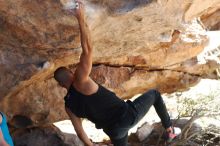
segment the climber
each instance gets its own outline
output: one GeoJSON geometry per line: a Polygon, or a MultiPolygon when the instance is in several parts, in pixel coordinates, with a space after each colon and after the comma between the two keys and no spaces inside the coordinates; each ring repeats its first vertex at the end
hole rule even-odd
{"type": "Polygon", "coordinates": [[[81,118],[86,118],[94,123],[98,129],[102,129],[110,138],[111,142],[116,146],[126,146],[128,142],[128,130],[136,124],[148,111],[153,104],[157,113],[162,121],[163,126],[166,130],[167,140],[170,141],[177,136],[176,135],[173,129],[171,121],[164,103],[162,98],[160,94],[157,90],[151,90],[145,93],[132,102],[133,101],[127,100],[126,102],[117,97],[116,94],[110,91],[102,86],[98,84],[89,77],[92,67],[92,57],[93,47],[91,41],[90,33],[87,25],[85,19],[84,13],[83,4],[78,0],[79,8],[74,10],[79,24],[79,28],[81,33],[81,37],[82,53],[80,57],[80,61],[78,64],[74,73],[69,69],[62,67],[58,68],[54,73],[54,77],[58,84],[63,87],[67,89],[67,94],[64,98],[65,102],[65,109],[71,120],[77,134],[79,138],[83,141],[86,146],[92,146],[93,144],[91,140],[89,139],[82,126],[81,118]]]}
{"type": "Polygon", "coordinates": [[[14,146],[13,143],[11,136],[10,136],[7,124],[6,116],[1,112],[0,113],[0,146],[14,146]]]}

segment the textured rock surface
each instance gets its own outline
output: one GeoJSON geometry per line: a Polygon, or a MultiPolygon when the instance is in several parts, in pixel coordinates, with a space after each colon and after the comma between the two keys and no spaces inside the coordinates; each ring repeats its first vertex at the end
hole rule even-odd
{"type": "Polygon", "coordinates": [[[191,5],[188,9],[186,13],[185,14],[185,20],[190,20],[194,17],[197,16],[201,16],[201,19],[205,27],[206,28],[210,30],[219,30],[220,28],[220,8],[219,10],[220,4],[218,0],[211,0],[213,1],[207,0],[203,0],[201,5],[201,0],[194,0],[191,5]]]}
{"type": "Polygon", "coordinates": [[[220,9],[216,10],[218,11],[210,12],[202,16],[201,19],[205,27],[210,30],[220,30],[220,9]]]}
{"type": "Polygon", "coordinates": [[[14,132],[12,132],[12,136],[14,137],[14,144],[17,146],[83,146],[82,142],[79,139],[76,135],[72,134],[63,133],[57,128],[51,125],[49,126],[39,127],[27,129],[17,130],[14,132]]]}
{"type": "MultiPolygon", "coordinates": [[[[219,7],[220,0],[203,0],[205,1],[193,0],[186,1],[178,0],[128,0],[117,1],[115,0],[87,0],[86,2],[87,17],[93,39],[94,49],[94,67],[91,76],[99,83],[116,92],[119,97],[124,98],[129,98],[138,93],[142,93],[151,88],[156,88],[165,93],[170,93],[179,90],[184,90],[196,83],[202,77],[210,77],[215,78],[214,70],[219,66],[215,61],[209,61],[205,64],[198,64],[197,55],[203,51],[209,39],[204,29],[196,18],[210,14],[214,14],[219,7]]],[[[73,16],[66,14],[58,0],[50,0],[44,1],[34,0],[30,1],[24,0],[17,1],[11,0],[0,0],[0,91],[0,109],[6,113],[12,125],[19,127],[24,125],[19,125],[24,121],[30,121],[26,126],[42,124],[58,121],[67,117],[63,109],[63,95],[67,92],[59,88],[52,78],[54,70],[60,66],[68,66],[73,69],[78,62],[79,55],[81,51],[80,47],[79,32],[77,21],[73,16]]],[[[209,19],[204,19],[209,23],[209,19]]]]}
{"type": "Polygon", "coordinates": [[[143,141],[145,139],[150,135],[153,130],[153,126],[147,123],[144,124],[137,130],[136,135],[138,137],[139,141],[143,141]]]}
{"type": "MultiPolygon", "coordinates": [[[[132,146],[144,145],[150,145],[154,146],[158,144],[162,146],[164,146],[166,145],[164,139],[161,137],[164,131],[162,127],[161,123],[155,123],[152,125],[151,126],[153,129],[149,136],[142,141],[139,141],[138,137],[134,134],[129,137],[130,142],[132,146]]],[[[182,118],[184,119],[180,119],[177,121],[172,121],[175,123],[174,126],[183,129],[186,124],[187,124],[188,120],[188,119],[184,118],[186,119],[182,118]]],[[[192,123],[192,126],[189,133],[193,132],[194,133],[201,131],[202,127],[195,123],[192,123]]],[[[178,137],[177,139],[172,141],[172,143],[170,145],[176,146],[175,145],[185,146],[183,145],[195,146],[199,146],[199,144],[193,143],[191,145],[189,144],[182,144],[181,142],[177,143],[176,141],[178,141],[178,137]]]]}

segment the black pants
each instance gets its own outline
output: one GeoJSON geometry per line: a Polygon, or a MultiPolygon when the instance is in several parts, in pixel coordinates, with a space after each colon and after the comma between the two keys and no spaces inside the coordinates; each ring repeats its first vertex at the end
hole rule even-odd
{"type": "Polygon", "coordinates": [[[163,100],[160,93],[156,90],[150,90],[139,97],[132,102],[129,100],[127,101],[128,107],[127,113],[125,115],[122,119],[113,126],[108,128],[105,128],[104,131],[110,138],[114,146],[127,146],[128,138],[128,131],[134,126],[143,118],[153,104],[157,113],[161,120],[163,127],[166,128],[170,127],[172,124],[170,118],[163,100]]]}

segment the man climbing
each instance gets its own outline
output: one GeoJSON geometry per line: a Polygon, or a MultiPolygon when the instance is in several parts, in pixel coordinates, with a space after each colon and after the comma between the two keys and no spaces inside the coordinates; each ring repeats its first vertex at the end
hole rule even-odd
{"type": "Polygon", "coordinates": [[[1,112],[0,113],[0,146],[14,146],[13,143],[11,136],[10,136],[7,124],[6,116],[1,112]]]}
{"type": "Polygon", "coordinates": [[[167,139],[169,141],[176,137],[166,108],[162,98],[160,94],[157,90],[151,90],[145,93],[139,97],[133,102],[129,100],[125,102],[116,96],[116,94],[112,92],[100,85],[95,82],[89,77],[92,67],[92,55],[93,49],[90,35],[88,27],[85,21],[84,11],[82,3],[80,1],[76,1],[79,3],[79,8],[75,9],[76,17],[78,21],[81,34],[82,53],[80,57],[80,61],[76,68],[75,73],[73,73],[68,69],[64,67],[60,67],[55,71],[54,76],[59,85],[67,89],[68,93],[64,98],[65,102],[65,109],[71,120],[77,134],[79,138],[83,141],[86,146],[92,146],[93,144],[88,137],[85,132],[82,126],[81,118],[86,118],[94,123],[98,129],[103,129],[105,133],[109,136],[114,146],[126,146],[128,139],[128,130],[136,124],[148,111],[153,104],[161,120],[164,128],[166,129],[167,139]]]}

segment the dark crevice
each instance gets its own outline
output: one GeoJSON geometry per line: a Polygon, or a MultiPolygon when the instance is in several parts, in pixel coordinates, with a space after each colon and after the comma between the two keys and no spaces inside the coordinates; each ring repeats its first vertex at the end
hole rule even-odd
{"type": "Polygon", "coordinates": [[[33,124],[32,120],[28,117],[21,115],[17,115],[13,116],[13,117],[10,121],[10,125],[11,125],[16,128],[26,128],[33,125],[33,124]]]}
{"type": "Polygon", "coordinates": [[[137,7],[139,7],[150,3],[154,0],[136,0],[129,3],[127,3],[124,5],[125,6],[114,11],[117,13],[125,13],[130,11],[137,7]]]}
{"type": "Polygon", "coordinates": [[[107,8],[108,12],[114,14],[114,13],[118,14],[122,14],[133,10],[134,9],[138,7],[145,6],[150,3],[156,0],[123,0],[117,1],[117,4],[116,1],[110,0],[88,0],[91,2],[96,4],[96,5],[98,4],[107,8]]]}
{"type": "Polygon", "coordinates": [[[201,75],[199,74],[195,74],[187,72],[177,70],[173,69],[168,69],[169,66],[173,66],[174,65],[170,65],[163,68],[153,67],[142,66],[128,65],[124,64],[124,65],[113,64],[103,63],[104,64],[100,63],[96,63],[98,64],[93,64],[93,67],[101,66],[101,65],[109,67],[118,68],[122,67],[129,68],[133,71],[131,72],[134,73],[136,71],[141,71],[154,72],[169,71],[173,71],[187,74],[193,76],[201,77],[201,75]]]}

